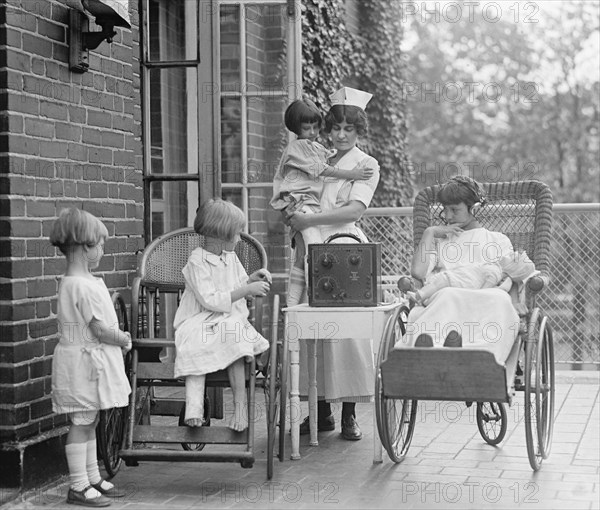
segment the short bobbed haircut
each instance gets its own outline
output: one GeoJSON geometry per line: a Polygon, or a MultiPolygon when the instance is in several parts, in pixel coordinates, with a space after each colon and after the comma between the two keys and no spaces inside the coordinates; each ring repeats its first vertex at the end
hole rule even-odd
{"type": "Polygon", "coordinates": [[[299,136],[302,123],[317,123],[320,130],[323,124],[323,118],[321,112],[313,101],[307,98],[303,98],[293,101],[287,108],[284,115],[285,126],[288,130],[299,136]]]}
{"type": "Polygon", "coordinates": [[[207,200],[198,210],[194,223],[194,229],[198,234],[226,241],[233,241],[238,234],[242,231],[246,222],[244,212],[231,202],[218,198],[207,200]]]}
{"type": "Polygon", "coordinates": [[[483,191],[479,183],[470,177],[460,176],[453,176],[448,182],[444,183],[438,192],[437,199],[442,205],[455,205],[463,203],[470,209],[475,203],[479,203],[483,205],[484,200],[483,191]]]}
{"type": "Polygon", "coordinates": [[[93,215],[85,211],[75,208],[61,209],[58,217],[55,221],[49,239],[50,243],[58,248],[65,255],[71,246],[83,246],[92,247],[98,245],[100,241],[108,238],[108,231],[105,225],[97,218],[93,215]]]}
{"type": "Polygon", "coordinates": [[[358,135],[363,136],[367,134],[368,130],[368,120],[366,112],[361,108],[357,106],[347,105],[333,105],[325,117],[325,132],[330,133],[334,124],[339,124],[344,121],[348,124],[354,125],[358,135]]]}

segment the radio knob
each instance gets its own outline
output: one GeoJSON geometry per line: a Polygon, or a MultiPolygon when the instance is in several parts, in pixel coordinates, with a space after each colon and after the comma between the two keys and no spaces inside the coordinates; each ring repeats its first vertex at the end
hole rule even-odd
{"type": "Polygon", "coordinates": [[[359,255],[351,255],[349,258],[350,263],[353,265],[357,265],[360,263],[361,259],[359,255]]]}
{"type": "Polygon", "coordinates": [[[333,264],[332,259],[331,257],[325,256],[322,260],[321,262],[322,266],[326,268],[330,268],[332,265],[333,264]]]}
{"type": "Polygon", "coordinates": [[[371,293],[370,291],[366,291],[365,294],[365,298],[370,299],[371,297],[371,293]]]}
{"type": "Polygon", "coordinates": [[[325,281],[322,286],[323,290],[327,292],[331,292],[333,290],[333,286],[329,281],[325,281]]]}

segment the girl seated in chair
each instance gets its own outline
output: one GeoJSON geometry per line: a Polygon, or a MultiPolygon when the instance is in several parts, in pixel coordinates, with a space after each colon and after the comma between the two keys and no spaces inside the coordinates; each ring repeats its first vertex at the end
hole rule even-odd
{"type": "Polygon", "coordinates": [[[185,377],[186,399],[185,424],[194,427],[203,425],[205,378],[206,374],[227,369],[233,393],[234,413],[229,424],[230,429],[241,431],[247,428],[248,422],[244,359],[261,353],[269,349],[269,342],[257,332],[248,320],[249,313],[246,302],[247,298],[266,295],[270,291],[271,275],[266,269],[260,269],[248,276],[234,250],[245,223],[244,213],[231,202],[214,198],[200,207],[194,222],[194,230],[205,238],[204,246],[194,249],[182,271],[185,279],[185,289],[174,319],[176,355],[174,372],[176,377],[185,377]]]}
{"type": "MultiPolygon", "coordinates": [[[[498,287],[482,288],[442,286],[436,292],[429,295],[426,306],[414,306],[409,314],[406,334],[395,347],[457,347],[489,350],[493,352],[499,363],[504,363],[511,349],[519,329],[519,317],[506,290],[498,287]]],[[[427,284],[440,278],[437,274],[443,271],[455,271],[460,267],[480,267],[486,264],[498,264],[503,258],[514,260],[515,254],[512,244],[506,235],[488,230],[480,225],[476,216],[479,207],[485,206],[485,193],[477,181],[465,176],[455,176],[441,187],[436,200],[442,204],[446,225],[431,226],[426,229],[415,251],[411,269],[413,277],[427,284]]]]}

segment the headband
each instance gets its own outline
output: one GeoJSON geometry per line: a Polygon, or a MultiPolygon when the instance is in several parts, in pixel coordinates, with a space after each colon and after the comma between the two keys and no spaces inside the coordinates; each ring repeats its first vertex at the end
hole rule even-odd
{"type": "Polygon", "coordinates": [[[472,192],[476,198],[476,203],[479,203],[482,207],[486,202],[486,194],[484,190],[480,184],[476,181],[468,176],[460,175],[456,175],[451,178],[450,181],[453,181],[464,186],[472,192]]]}

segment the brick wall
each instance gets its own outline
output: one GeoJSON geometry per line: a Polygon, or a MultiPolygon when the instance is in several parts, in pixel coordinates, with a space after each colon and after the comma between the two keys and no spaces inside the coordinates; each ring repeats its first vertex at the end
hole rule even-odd
{"type": "MultiPolygon", "coordinates": [[[[27,484],[22,479],[16,480],[12,459],[21,464],[27,455],[15,455],[14,451],[61,433],[66,418],[52,414],[50,397],[52,353],[57,342],[56,297],[59,279],[65,268],[64,257],[48,243],[47,238],[54,219],[61,208],[68,206],[80,207],[99,217],[106,224],[110,235],[99,270],[110,289],[121,291],[129,302],[129,290],[136,266],[136,249],[143,247],[143,209],[140,142],[139,47],[137,2],[130,1],[132,30],[120,29],[112,44],[104,42],[90,53],[88,73],[79,74],[69,70],[68,22],[70,10],[58,0],[5,0],[0,7],[0,453],[3,457],[0,485],[27,484]]],[[[90,30],[100,29],[90,22],[90,30]]]]}

